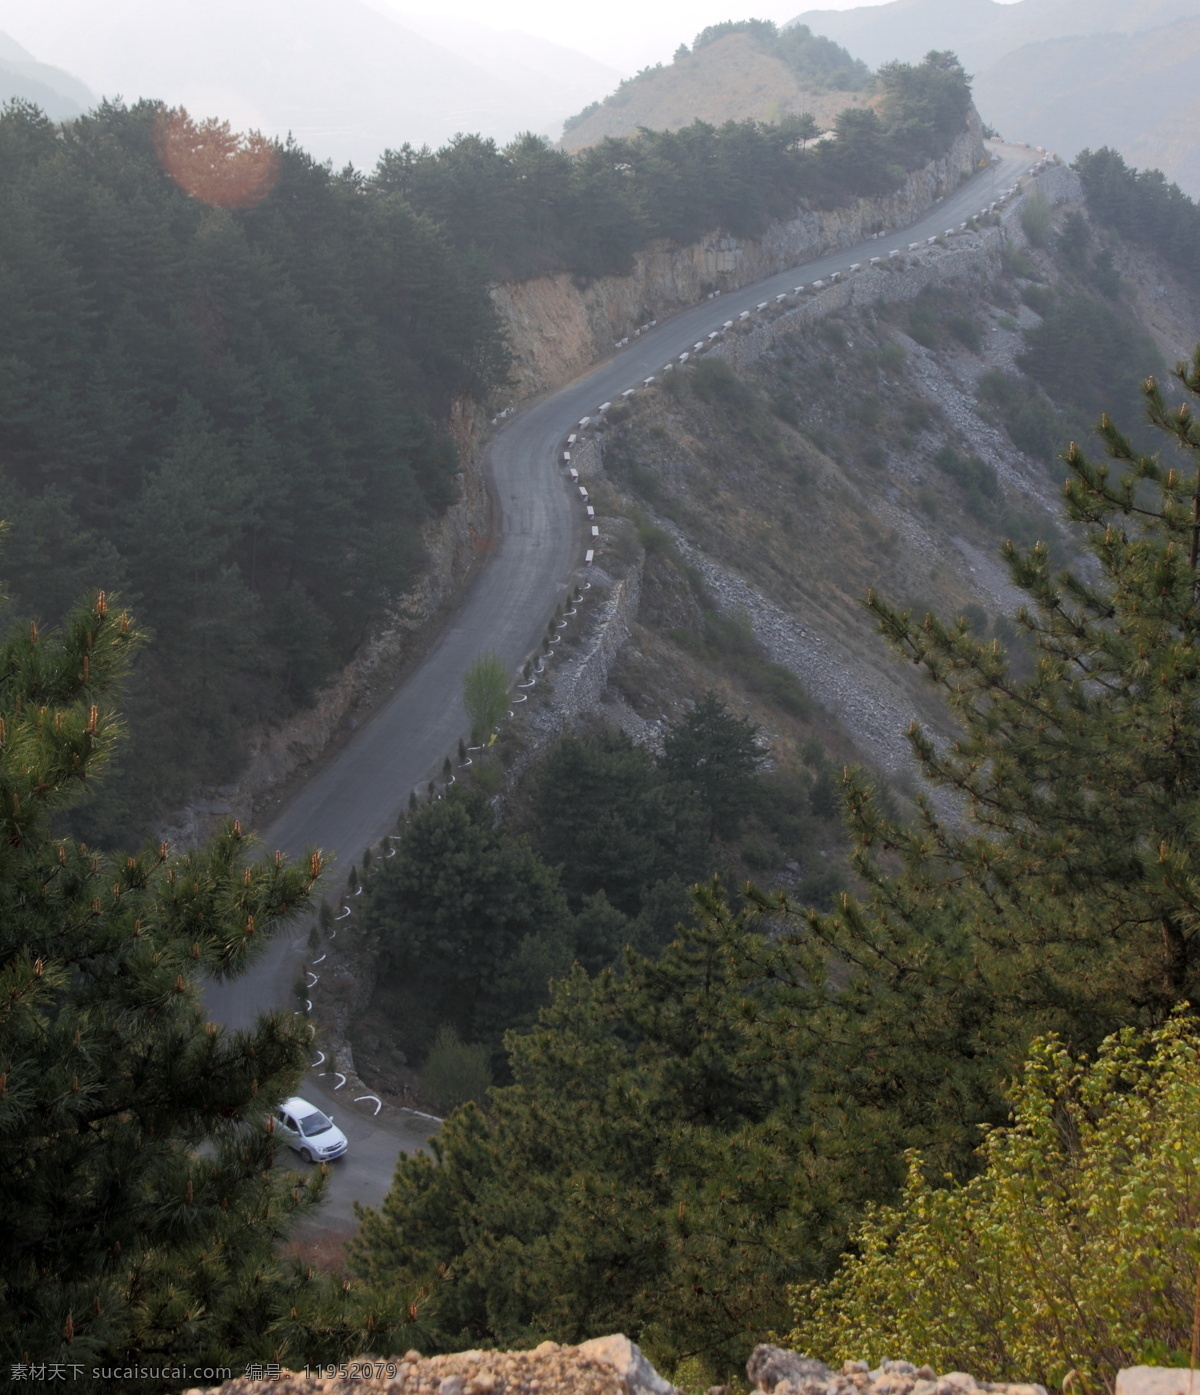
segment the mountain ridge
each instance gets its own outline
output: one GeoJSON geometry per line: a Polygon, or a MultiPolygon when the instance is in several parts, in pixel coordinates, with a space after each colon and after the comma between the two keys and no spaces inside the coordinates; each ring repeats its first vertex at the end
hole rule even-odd
{"type": "Polygon", "coordinates": [[[0,31],[0,101],[23,100],[35,103],[53,120],[69,119],[79,115],[96,101],[91,90],[67,71],[39,61],[31,52],[5,32],[0,31]]]}
{"type": "Polygon", "coordinates": [[[47,61],[86,76],[91,88],[109,97],[158,99],[186,107],[197,117],[214,116],[282,138],[292,134],[319,159],[371,169],[386,147],[441,145],[458,131],[479,131],[502,142],[529,128],[556,134],[562,119],[581,100],[578,90],[538,99],[538,85],[525,78],[512,83],[404,26],[400,16],[362,0],[210,0],[181,0],[167,8],[146,0],[119,0],[100,17],[85,0],[49,0],[35,9],[17,0],[0,0],[0,26],[47,61]]]}
{"type": "Polygon", "coordinates": [[[1010,139],[1033,141],[1073,158],[1083,149],[1111,145],[1138,165],[1158,168],[1193,196],[1200,194],[1200,159],[1193,153],[1194,59],[1200,48],[1200,0],[1149,0],[1137,6],[1125,0],[1021,0],[1008,6],[993,0],[893,0],[881,6],[847,11],[806,11],[793,19],[843,45],[873,65],[890,59],[913,60],[931,48],[951,48],[974,76],[974,98],[983,118],[1010,139]]]}

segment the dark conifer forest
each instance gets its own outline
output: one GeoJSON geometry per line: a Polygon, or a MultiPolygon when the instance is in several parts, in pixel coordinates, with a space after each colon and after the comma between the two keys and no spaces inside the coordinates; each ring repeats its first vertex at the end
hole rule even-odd
{"type": "MultiPolygon", "coordinates": [[[[505,353],[479,270],[403,200],[349,171],[336,175],[294,146],[270,146],[267,195],[249,207],[221,207],[189,195],[164,167],[162,107],[108,105],[59,130],[32,107],[12,106],[0,118],[0,511],[10,522],[2,569],[15,615],[54,624],[88,587],[105,587],[135,604],[151,635],[126,704],[140,757],[108,780],[102,800],[77,814],[84,830],[142,832],[146,815],[181,800],[198,778],[225,778],[237,768],[243,729],[300,707],[372,629],[422,566],[421,525],[454,498],[455,452],[441,428],[455,397],[483,397],[504,374],[505,353]]],[[[183,123],[195,146],[221,131],[183,123]]]]}
{"type": "Polygon", "coordinates": [[[11,618],[51,625],[90,587],[102,587],[134,605],[151,638],[126,696],[127,720],[139,750],[72,819],[83,837],[137,839],[201,783],[220,784],[238,771],[247,730],[300,709],[380,622],[423,565],[421,527],[455,498],[456,453],[445,429],[455,400],[482,402],[506,380],[507,350],[486,286],[495,280],[566,269],[583,276],[626,271],[636,249],[657,236],[685,242],[713,228],[751,236],[807,199],[828,203],[893,187],[908,166],[944,149],[963,126],[970,90],[953,55],[933,54],[921,66],[893,65],[881,75],[884,118],[858,111],[838,140],[810,150],[808,125],[729,124],[606,142],[574,159],[527,135],[506,148],[467,134],[438,151],[386,151],[372,175],[320,165],[293,143],[282,145],[149,102],[108,104],[61,128],[24,102],[0,112],[0,515],[10,522],[1,569],[11,618]]]}

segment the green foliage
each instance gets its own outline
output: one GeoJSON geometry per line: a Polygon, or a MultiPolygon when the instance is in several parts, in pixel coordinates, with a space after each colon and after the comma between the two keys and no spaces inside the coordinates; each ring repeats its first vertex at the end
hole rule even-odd
{"type": "Polygon", "coordinates": [[[704,612],[702,634],[676,631],[672,637],[678,642],[715,657],[736,660],[738,677],[753,692],[779,707],[790,716],[803,720],[811,719],[815,706],[798,678],[788,669],[767,659],[748,620],[743,616],[717,611],[709,596],[703,593],[699,597],[704,612]]]}
{"type": "Polygon", "coordinates": [[[1195,1181],[1200,1160],[1194,1123],[1200,1106],[1200,1058],[1195,1020],[1179,1016],[1146,1035],[1127,1030],[1103,1043],[1094,1062],[1076,1061],[1053,1037],[1037,1041],[1011,1092],[1013,1124],[990,1132],[979,1154],[984,1171],[965,1186],[944,1190],[927,1181],[919,1154],[912,1154],[902,1202],[870,1213],[853,1233],[855,1249],[831,1284],[795,1289],[796,1323],[786,1344],[830,1361],[867,1358],[873,1362],[897,1351],[918,1353],[938,1370],[986,1370],[995,1381],[1032,1381],[1060,1389],[1069,1371],[1077,1370],[1092,1388],[1112,1387],[1119,1369],[1142,1364],[1188,1366],[1200,1249],[1194,1225],[1195,1181]]]}
{"type": "Polygon", "coordinates": [[[930,51],[920,64],[890,62],[879,68],[878,79],[882,91],[881,116],[888,129],[893,147],[908,161],[934,158],[945,153],[964,127],[971,104],[969,80],[956,56],[948,51],[930,51]]]}
{"type": "MultiPolygon", "coordinates": [[[[1067,509],[1093,556],[1086,572],[1058,574],[1043,547],[1004,550],[1014,584],[1029,598],[1017,621],[1037,652],[1031,673],[1019,678],[998,642],[982,642],[967,616],[951,625],[867,599],[884,636],[941,691],[960,729],[954,742],[935,742],[917,725],[909,738],[926,782],[955,796],[952,825],[919,793],[915,820],[905,824],[854,770],[840,786],[862,895],[841,894],[827,913],[753,891],[736,915],[715,891],[697,898],[695,920],[655,962],[630,955],[623,972],[563,979],[532,1032],[509,1038],[515,1084],[494,1093],[490,1121],[469,1109],[450,1118],[432,1158],[402,1159],[383,1211],[365,1218],[354,1262],[381,1293],[442,1266],[449,1277],[434,1342],[456,1347],[625,1331],[668,1366],[690,1353],[722,1377],[778,1318],[780,1283],[823,1279],[866,1201],[887,1202],[903,1182],[902,1151],[918,1146],[931,1175],[967,1181],[978,1169],[979,1126],[1001,1126],[1010,1108],[1003,1091],[1035,1038],[1050,1031],[1092,1050],[1115,1028],[1167,1024],[1176,1004],[1200,993],[1200,870],[1193,825],[1200,792],[1199,426],[1151,384],[1144,394],[1151,419],[1189,468],[1139,454],[1110,422],[1101,434],[1119,474],[1070,449],[1067,509]]],[[[904,1347],[945,1363],[1027,1376],[1035,1357],[1049,1380],[1084,1358],[1100,1373],[1134,1356],[1175,1358],[1188,1329],[1198,1256],[1192,1231],[1198,1074],[1193,1026],[1160,1033],[1147,1052],[1127,1036],[1088,1074],[1047,1045],[1017,1092],[1018,1125],[987,1144],[992,1170],[962,1191],[934,1195],[914,1173],[907,1201],[857,1231],[864,1259],[829,1300],[831,1314],[845,1297],[854,1324],[844,1355],[904,1347]],[[1075,1294],[1088,1304],[1058,1325],[1045,1303],[1075,1294]]],[[[1179,372],[1188,397],[1200,397],[1200,351],[1179,372]]],[[[828,769],[816,806],[833,806],[838,786],[828,769]]]]}
{"type": "Polygon", "coordinates": [[[931,348],[936,344],[939,333],[939,325],[937,315],[933,305],[929,299],[922,297],[915,302],[910,311],[908,323],[908,331],[911,338],[924,347],[931,348]]]}
{"type": "Polygon", "coordinates": [[[1035,269],[1021,248],[1012,243],[1007,243],[1002,251],[1002,262],[1006,270],[1011,275],[1026,279],[1033,279],[1035,275],[1035,269]]]}
{"type": "Polygon", "coordinates": [[[1084,150],[1073,164],[1083,185],[1089,213],[1131,244],[1148,247],[1163,257],[1175,272],[1195,284],[1200,284],[1200,207],[1175,184],[1169,182],[1160,170],[1138,170],[1128,167],[1119,153],[1106,147],[1096,152],[1084,150]]]}
{"type": "Polygon", "coordinates": [[[873,78],[866,64],[854,58],[842,47],[824,36],[814,35],[807,25],[791,24],[780,30],[772,51],[790,67],[805,88],[813,90],[865,91],[873,85],[873,78]]]}
{"type": "MultiPolygon", "coordinates": [[[[235,823],[186,856],[151,847],[135,855],[97,855],[79,843],[51,835],[49,822],[103,771],[121,729],[113,700],[139,636],[101,595],[69,613],[58,634],[22,629],[0,649],[0,1151],[6,1199],[5,1244],[0,1249],[0,1344],[5,1362],[164,1366],[331,1359],[350,1354],[367,1315],[353,1287],[343,1292],[276,1258],[277,1243],[322,1194],[323,1178],[280,1171],[266,1115],[304,1073],[309,1027],[289,1010],[263,1015],[250,1030],[228,1035],[206,1020],[199,979],[234,977],[266,947],[275,928],[308,905],[321,862],[315,852],[297,867],[247,856],[253,846],[235,823]]],[[[118,1379],[88,1388],[136,1391],[161,1388],[158,1382],[118,1379]]]]}
{"type": "Polygon", "coordinates": [[[1084,215],[1077,210],[1073,210],[1065,217],[1063,229],[1056,240],[1056,253],[1060,260],[1075,271],[1082,271],[1086,265],[1087,253],[1092,240],[1091,229],[1084,215]]]}
{"type": "Polygon", "coordinates": [[[1047,287],[1035,284],[1030,284],[1022,288],[1021,293],[1022,302],[1043,318],[1049,314],[1057,303],[1057,297],[1054,291],[1047,287]]]}
{"type": "Polygon", "coordinates": [[[997,408],[1010,438],[1016,446],[1027,454],[1048,464],[1056,462],[1066,428],[1062,417],[1039,391],[1014,376],[993,368],[982,375],[977,385],[977,392],[981,399],[997,408]]]}
{"type": "Polygon", "coordinates": [[[1052,207],[1048,199],[1037,190],[1025,197],[1021,204],[1020,219],[1023,230],[1031,245],[1038,248],[1042,248],[1048,245],[1053,230],[1052,207]]]}
{"type": "Polygon", "coordinates": [[[463,702],[471,727],[472,739],[477,742],[488,736],[503,718],[508,709],[511,676],[502,658],[489,652],[480,655],[471,663],[463,677],[463,702]]]}
{"type": "Polygon", "coordinates": [[[692,391],[701,400],[708,403],[721,403],[736,412],[752,413],[757,401],[754,391],[738,377],[724,359],[713,357],[704,357],[692,367],[688,380],[692,391]]]}
{"type": "Polygon", "coordinates": [[[730,20],[707,26],[693,40],[692,48],[693,53],[733,33],[747,33],[765,48],[773,48],[779,37],[779,31],[775,22],[758,19],[748,19],[737,21],[730,20]]]}
{"type": "MultiPolygon", "coordinates": [[[[727,121],[719,128],[700,121],[674,132],[641,128],[635,137],[605,138],[572,158],[529,133],[502,149],[478,136],[458,136],[436,152],[407,145],[385,152],[367,184],[438,222],[455,248],[499,279],[518,279],[564,269],[585,277],[628,271],[634,252],[649,239],[663,236],[685,244],[716,228],[744,237],[761,235],[771,220],[792,215],[802,200],[825,207],[894,188],[906,170],[944,151],[963,128],[970,102],[969,84],[953,56],[930,54],[922,65],[892,65],[883,120],[871,109],[848,109],[837,120],[838,140],[807,148],[817,131],[810,115],[789,116],[777,125],[727,121]]],[[[737,30],[752,32],[813,85],[860,90],[870,83],[869,73],[843,50],[797,25],[774,36],[774,26],[760,20],[713,26],[712,38],[737,30]]],[[[605,99],[606,105],[623,106],[653,70],[646,70],[605,99]]]]}
{"type": "Polygon", "coordinates": [[[406,1007],[397,1028],[403,1049],[417,1057],[429,1051],[440,1025],[452,1025],[462,1040],[484,1044],[496,1065],[502,1064],[501,1039],[506,1028],[530,1022],[547,996],[549,979],[568,971],[572,955],[570,917],[555,875],[522,839],[496,826],[484,794],[456,789],[444,797],[421,805],[406,818],[395,857],[379,861],[366,883],[360,914],[365,931],[378,937],[384,970],[403,990],[406,1007]]]}
{"type": "Polygon", "coordinates": [[[448,1112],[469,1102],[485,1105],[492,1081],[488,1047],[481,1045],[470,1045],[461,1041],[453,1024],[443,1024],[437,1031],[421,1071],[421,1085],[425,1096],[438,1107],[448,1112]]]}
{"type": "Polygon", "coordinates": [[[1085,293],[1064,297],[1060,304],[1044,312],[1043,323],[1026,334],[1027,349],[1018,359],[1018,365],[1054,398],[1094,420],[1103,411],[1137,420],[1140,382],[1162,370],[1162,359],[1152,340],[1110,306],[1085,293]]]}
{"type": "Polygon", "coordinates": [[[977,457],[961,458],[950,446],[941,449],[935,457],[937,467],[956,481],[962,488],[966,507],[971,514],[981,519],[995,515],[995,504],[1000,498],[999,480],[995,468],[977,457]]]}
{"type": "Polygon", "coordinates": [[[1112,250],[1104,249],[1095,257],[1091,272],[1091,281],[1105,298],[1114,301],[1118,299],[1121,293],[1123,282],[1115,266],[1112,250]]]}
{"type": "Polygon", "coordinates": [[[428,1155],[400,1156],[392,1189],[379,1212],[365,1211],[351,1257],[370,1288],[383,1291],[447,1264],[436,1347],[529,1344],[545,1337],[568,1342],[619,1329],[645,1345],[657,1364],[669,1367],[695,1354],[714,1379],[743,1365],[747,1344],[786,1318],[782,1284],[804,1275],[827,1226],[828,1177],[801,1141],[810,1137],[804,1090],[806,989],[788,951],[707,896],[700,925],[675,941],[657,962],[630,957],[620,977],[608,971],[591,980],[578,971],[561,985],[534,1032],[510,1039],[515,1084],[493,1092],[490,1123],[469,1107],[450,1117],[428,1155]]]}
{"type": "Polygon", "coordinates": [[[122,588],[135,599],[150,636],[124,704],[140,758],[117,767],[91,801],[74,811],[73,826],[91,842],[138,838],[202,778],[219,783],[238,768],[246,730],[296,709],[381,620],[421,566],[421,527],[454,497],[455,452],[442,427],[456,398],[484,394],[505,375],[506,355],[480,270],[401,200],[367,186],[351,171],[336,175],[294,145],[263,146],[278,177],[253,206],[221,207],[190,196],[165,171],[157,153],[164,130],[178,130],[210,153],[229,133],[145,101],[130,108],[110,103],[58,130],[21,103],[0,111],[0,313],[5,329],[5,370],[0,376],[0,508],[12,525],[5,565],[14,616],[55,624],[88,587],[122,588]]]}
{"type": "Polygon", "coordinates": [[[668,733],[660,766],[666,775],[695,796],[707,820],[711,837],[733,837],[754,800],[754,777],[763,759],[757,744],[757,728],[749,721],[732,715],[713,691],[708,691],[668,733]]]}
{"type": "Polygon", "coordinates": [[[738,21],[727,21],[708,26],[696,36],[691,50],[695,53],[733,33],[747,33],[758,46],[786,63],[806,87],[816,90],[859,91],[871,85],[872,77],[866,64],[853,58],[844,48],[824,36],[817,36],[805,25],[790,25],[781,30],[771,21],[750,19],[738,21]]]}
{"type": "Polygon", "coordinates": [[[531,794],[532,842],[546,862],[559,866],[562,885],[572,906],[579,907],[585,898],[603,890],[610,903],[629,916],[639,915],[647,890],[677,875],[685,882],[695,881],[708,870],[709,854],[705,815],[696,797],[658,768],[650,752],[619,732],[603,731],[591,739],[566,738],[553,749],[536,773],[531,794]]]}
{"type": "MultiPolygon", "coordinates": [[[[1086,1047],[1125,1023],[1157,1023],[1200,988],[1200,949],[1191,892],[1195,851],[1189,831],[1195,797],[1192,757],[1200,681],[1194,637],[1199,622],[1193,561],[1200,552],[1192,511],[1198,476],[1138,454],[1110,421],[1099,433],[1122,474],[1093,465],[1076,445],[1068,451],[1067,511],[1086,536],[1097,575],[1057,574],[1042,543],[1026,554],[1004,548],[1013,581],[1029,598],[1017,621],[1037,650],[1032,674],[1018,679],[999,644],[980,643],[967,626],[914,617],[869,598],[883,634],[938,686],[961,729],[952,746],[938,749],[918,726],[909,735],[923,774],[935,787],[955,790],[967,813],[965,826],[946,827],[923,798],[918,822],[907,828],[884,816],[865,782],[852,774],[846,787],[854,865],[868,890],[865,904],[848,897],[830,918],[809,917],[809,926],[840,962],[856,966],[839,999],[867,1053],[848,1069],[846,1089],[893,1140],[918,1142],[942,1169],[970,1169],[966,1147],[977,1124],[999,1121],[998,1082],[1031,1036],[1052,1029],[1086,1047]],[[886,1064],[871,1054],[883,1039],[906,1041],[905,1055],[886,1064]]],[[[1144,390],[1151,420],[1194,461],[1200,460],[1200,434],[1190,413],[1166,404],[1156,384],[1144,390]]],[[[1200,357],[1178,371],[1189,395],[1200,395],[1200,357]]]]}
{"type": "Polygon", "coordinates": [[[957,340],[973,352],[978,353],[981,345],[981,334],[978,326],[972,319],[962,315],[953,315],[946,320],[946,327],[957,340]]]}
{"type": "Polygon", "coordinates": [[[898,372],[904,367],[907,357],[907,352],[902,345],[893,340],[889,340],[880,351],[880,360],[881,366],[890,372],[898,372]]]}
{"type": "Polygon", "coordinates": [[[848,107],[837,114],[834,125],[836,139],[819,147],[823,159],[833,162],[855,192],[869,196],[883,194],[895,187],[897,181],[894,167],[891,162],[892,152],[887,130],[874,109],[848,107]]]}

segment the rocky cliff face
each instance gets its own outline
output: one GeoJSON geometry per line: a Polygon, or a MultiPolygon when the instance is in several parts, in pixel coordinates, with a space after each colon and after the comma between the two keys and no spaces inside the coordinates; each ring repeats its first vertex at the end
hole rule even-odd
{"type": "Polygon", "coordinates": [[[772,224],[761,238],[744,241],[715,232],[684,248],[660,241],[637,255],[630,275],[597,278],[581,288],[568,273],[495,287],[491,295],[502,317],[516,361],[514,372],[521,398],[559,386],[611,352],[614,344],[645,323],[697,303],[712,292],[734,290],[838,247],[855,245],[877,230],[904,227],[918,218],[973,170],[984,155],[981,124],[973,111],[969,127],[944,157],[910,174],[897,192],[883,199],[860,199],[841,209],[800,211],[794,218],[772,224]]]}

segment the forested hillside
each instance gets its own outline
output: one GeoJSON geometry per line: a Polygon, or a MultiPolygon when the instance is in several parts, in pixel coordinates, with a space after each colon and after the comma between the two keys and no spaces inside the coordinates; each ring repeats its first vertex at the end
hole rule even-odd
{"type": "MultiPolygon", "coordinates": [[[[450,1349],[625,1330],[696,1385],[731,1376],[753,1344],[799,1320],[805,1350],[849,1356],[836,1307],[857,1282],[856,1333],[877,1360],[899,1330],[929,1340],[945,1370],[969,1362],[1055,1385],[1071,1367],[1111,1371],[1102,1295],[1091,1292],[1077,1324],[1051,1332],[1042,1307],[1003,1312],[970,1289],[971,1324],[942,1321],[963,1253],[1002,1282],[1045,1217],[995,1208],[985,1232],[952,1233],[941,1188],[976,1176],[992,1155],[975,1147],[1009,1116],[1008,1084],[1037,1034],[1054,1030],[1077,1051],[1093,1051],[1108,1031],[1162,1025],[1200,983],[1190,819],[1196,699],[1193,503],[1200,438],[1185,405],[1200,391],[1200,358],[1168,377],[1199,304],[1165,218],[1149,219],[1161,191],[1101,158],[1108,204],[1056,168],[1042,192],[948,243],[887,261],[790,308],[775,306],[604,415],[591,443],[572,449],[601,528],[604,568],[637,570],[637,614],[589,729],[557,745],[510,799],[498,838],[525,834],[555,876],[537,889],[587,895],[558,910],[557,959],[576,956],[532,1026],[508,1034],[506,1074],[479,1075],[429,1158],[402,1158],[386,1205],[367,1215],[350,1251],[370,1293],[436,1274],[433,1342],[450,1349]],[[709,867],[748,872],[763,889],[702,887],[670,945],[654,949],[641,901],[623,925],[612,903],[658,840],[632,833],[671,807],[648,792],[632,810],[614,793],[613,770],[667,771],[705,685],[755,725],[764,767],[749,774],[743,826],[711,841],[709,867]],[[862,1221],[904,1184],[906,1148],[923,1151],[903,1206],[907,1248],[891,1254],[892,1226],[862,1221]],[[818,823],[836,799],[848,738],[866,761],[845,760],[840,787],[851,865],[818,823]],[[841,1270],[817,1325],[806,1314],[854,1233],[874,1247],[841,1270]],[[1111,233],[1117,215],[1162,246],[1161,256],[1111,233]],[[915,1246],[936,1269],[915,1286],[904,1255],[915,1246]],[[564,841],[577,812],[597,831],[604,837],[564,841]],[[633,948],[608,969],[596,965],[615,937],[633,948]],[[941,1214],[935,1256],[923,1219],[941,1214]]],[[[421,865],[453,866],[450,840],[431,841],[450,801],[414,810],[393,860],[371,870],[364,895],[388,955],[404,955],[426,1012],[461,1011],[454,1025],[486,1056],[503,993],[515,1024],[534,1000],[515,972],[553,959],[527,901],[524,943],[508,914],[503,964],[456,951],[462,935],[431,931],[443,893],[407,872],[407,897],[396,894],[409,839],[421,865]]],[[[1122,1311],[1122,1360],[1157,1359],[1159,1333],[1190,1330],[1193,1288],[1178,1283],[1158,1303],[1122,1311]]],[[[1063,1211],[1063,1253],[1117,1253],[1112,1213],[1080,1226],[1063,1211]]],[[[1194,1278],[1188,1243],[1155,1218],[1136,1241],[1194,1278]]],[[[675,858],[696,865],[677,803],[675,858]]],[[[434,1039],[431,1056],[444,1083],[451,1053],[434,1039]]],[[[1195,210],[1168,197],[1181,228],[1195,210]]]]}
{"type": "Polygon", "coordinates": [[[712,227],[751,235],[807,198],[827,203],[892,187],[906,167],[946,147],[964,124],[970,95],[961,70],[947,54],[886,76],[883,112],[848,112],[836,142],[810,151],[804,126],[748,123],[608,142],[574,160],[531,135],[503,150],[477,136],[461,136],[440,151],[386,151],[371,177],[321,166],[297,146],[245,138],[153,103],[109,104],[59,130],[31,105],[13,104],[0,117],[0,292],[4,299],[0,385],[0,509],[12,525],[1,565],[14,615],[53,624],[88,586],[118,592],[136,605],[153,638],[135,671],[126,713],[142,754],[73,817],[90,838],[139,836],[201,781],[219,784],[237,771],[246,730],[300,708],[382,620],[422,566],[420,528],[455,496],[456,455],[444,431],[454,400],[483,401],[504,379],[507,357],[485,284],[564,268],[584,275],[623,270],[649,237],[687,241],[712,227]]]}
{"type": "Polygon", "coordinates": [[[93,836],[135,834],[201,777],[218,780],[236,769],[244,729],[294,710],[368,633],[422,566],[421,525],[454,496],[455,453],[442,430],[453,398],[484,395],[503,375],[505,358],[478,267],[401,200],[353,175],[336,176],[293,146],[246,145],[244,155],[258,189],[220,188],[194,198],[171,175],[193,185],[229,132],[192,125],[146,102],[129,109],[109,104],[59,131],[33,108],[14,104],[0,118],[0,510],[11,525],[0,564],[15,615],[51,625],[90,587],[116,591],[135,606],[153,637],[133,679],[126,711],[140,753],[78,817],[93,836]]]}
{"type": "MultiPolygon", "coordinates": [[[[885,193],[901,184],[905,171],[945,152],[964,128],[971,105],[969,82],[952,52],[936,52],[916,64],[887,64],[878,75],[878,109],[847,108],[835,119],[836,140],[812,145],[821,128],[808,114],[792,114],[774,123],[756,120],[691,123],[678,130],[640,130],[632,137],[607,137],[572,157],[529,135],[503,149],[476,136],[460,136],[437,152],[405,146],[384,152],[372,181],[378,188],[401,194],[413,207],[442,223],[456,247],[481,250],[498,280],[564,270],[593,276],[628,271],[633,252],[651,239],[663,237],[684,243],[717,228],[741,237],[760,234],[771,219],[790,214],[802,200],[830,208],[855,196],[885,193]]],[[[846,81],[863,80],[853,68],[846,81]]]]}

